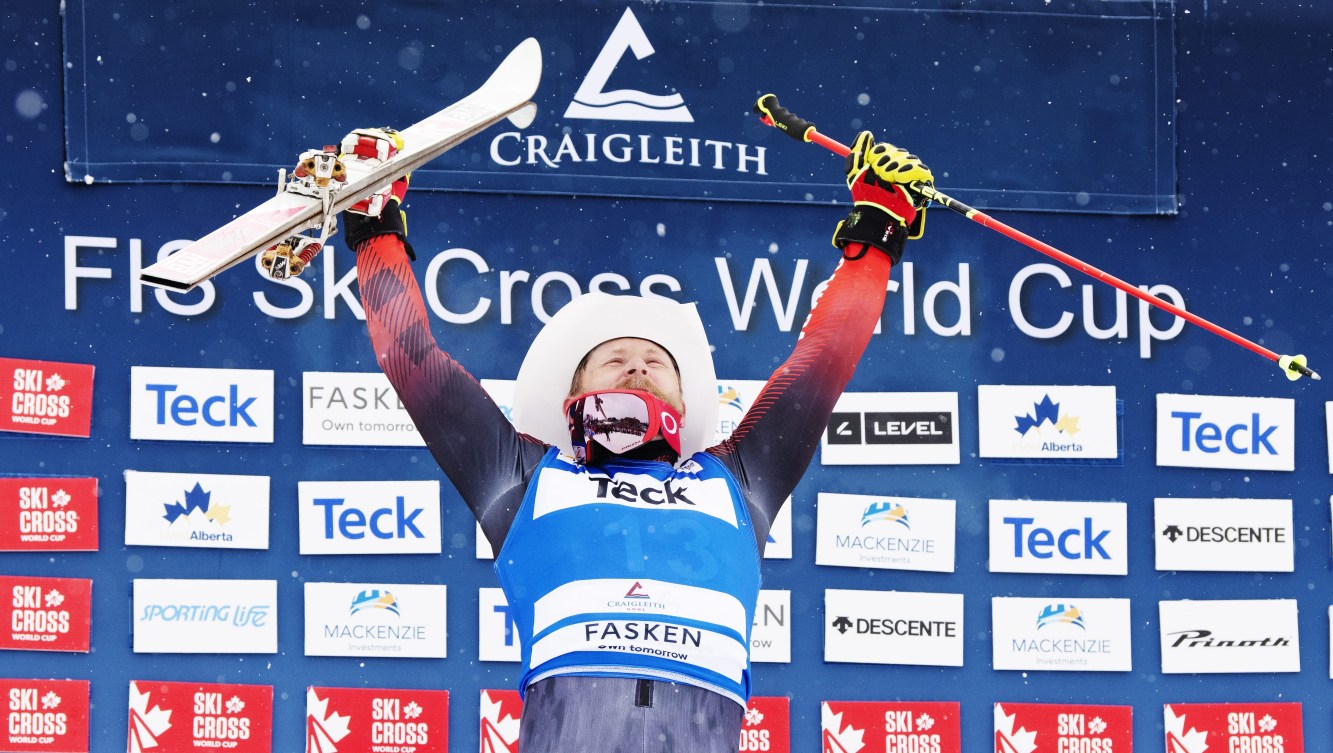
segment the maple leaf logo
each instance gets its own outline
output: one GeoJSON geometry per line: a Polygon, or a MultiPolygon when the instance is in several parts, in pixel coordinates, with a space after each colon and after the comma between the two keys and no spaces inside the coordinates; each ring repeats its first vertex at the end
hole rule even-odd
{"type": "Polygon", "coordinates": [[[59,607],[64,602],[65,598],[63,594],[58,590],[52,589],[45,594],[44,599],[45,605],[49,608],[59,607]]]}
{"type": "Polygon", "coordinates": [[[922,731],[927,731],[934,727],[935,721],[929,714],[923,713],[917,717],[915,723],[917,728],[922,731]]]}
{"type": "Polygon", "coordinates": [[[1204,753],[1209,747],[1206,742],[1207,732],[1201,732],[1191,727],[1189,732],[1185,732],[1185,715],[1176,716],[1171,707],[1168,705],[1164,707],[1166,753],[1204,753]]]}
{"type": "Polygon", "coordinates": [[[1015,431],[1025,438],[1030,430],[1040,430],[1044,424],[1049,424],[1058,431],[1069,436],[1073,436],[1079,432],[1079,416],[1060,416],[1060,404],[1052,401],[1049,395],[1044,395],[1041,401],[1033,404],[1033,412],[1020,416],[1015,416],[1015,431]]]}
{"type": "Polygon", "coordinates": [[[139,693],[136,683],[131,682],[130,687],[129,720],[129,753],[139,753],[157,747],[159,737],[171,728],[170,717],[172,712],[155,705],[149,710],[150,693],[139,693]]]}
{"type": "Polygon", "coordinates": [[[1001,704],[995,704],[994,709],[995,737],[995,753],[1033,753],[1036,749],[1036,732],[1027,730],[1021,726],[1014,731],[1016,714],[1005,715],[1001,704]]]}
{"type": "Polygon", "coordinates": [[[500,717],[502,701],[491,702],[488,692],[483,691],[481,695],[480,753],[517,753],[518,749],[520,724],[518,719],[508,714],[500,717]]]}
{"type": "Polygon", "coordinates": [[[765,718],[763,713],[756,707],[748,706],[744,715],[746,725],[752,726],[760,724],[763,720],[765,718]]]}
{"type": "Polygon", "coordinates": [[[1100,716],[1095,716],[1089,721],[1088,728],[1092,734],[1100,734],[1106,730],[1108,725],[1100,716]]]}
{"type": "Polygon", "coordinates": [[[1277,727],[1277,722],[1270,714],[1265,714],[1265,716],[1260,719],[1258,724],[1260,731],[1267,733],[1267,732],[1271,732],[1277,727]]]}
{"type": "Polygon", "coordinates": [[[226,703],[226,709],[228,713],[235,715],[242,711],[246,705],[238,696],[232,696],[226,703]]]}
{"type": "Polygon", "coordinates": [[[336,712],[327,713],[328,700],[319,698],[312,686],[307,690],[306,753],[335,753],[338,749],[335,744],[347,736],[350,732],[349,723],[350,717],[340,715],[336,712]]]}
{"type": "Polygon", "coordinates": [[[821,707],[822,749],[823,753],[856,753],[865,747],[864,738],[864,730],[856,729],[849,724],[844,730],[842,726],[842,713],[834,714],[828,702],[822,702],[821,707]]]}
{"type": "Polygon", "coordinates": [[[408,719],[415,719],[420,716],[423,710],[414,700],[404,707],[403,712],[404,716],[408,719]]]}
{"type": "Polygon", "coordinates": [[[48,691],[42,698],[43,709],[53,709],[58,707],[62,703],[62,698],[53,691],[48,691]]]}
{"type": "Polygon", "coordinates": [[[53,374],[45,380],[46,390],[50,392],[57,392],[63,389],[63,387],[68,383],[57,373],[53,374]]]}
{"type": "Polygon", "coordinates": [[[52,497],[52,505],[58,508],[63,508],[67,506],[71,500],[71,495],[62,489],[58,489],[52,497]]]}
{"type": "Polygon", "coordinates": [[[164,505],[165,511],[164,518],[169,524],[173,524],[181,517],[189,517],[196,511],[202,514],[204,518],[217,524],[223,526],[230,522],[230,506],[218,505],[211,504],[211,492],[203,490],[201,484],[197,482],[193,488],[184,492],[184,503],[177,502],[170,504],[164,505]]]}

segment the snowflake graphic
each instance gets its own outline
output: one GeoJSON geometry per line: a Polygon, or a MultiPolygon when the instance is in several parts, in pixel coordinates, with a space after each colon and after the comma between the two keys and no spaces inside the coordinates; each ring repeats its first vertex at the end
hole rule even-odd
{"type": "Polygon", "coordinates": [[[412,701],[404,707],[403,712],[404,716],[408,719],[415,719],[419,717],[424,709],[414,701],[412,701]]]}
{"type": "Polygon", "coordinates": [[[41,698],[44,709],[53,709],[58,707],[62,701],[61,697],[53,691],[49,691],[41,698]]]}
{"type": "Polygon", "coordinates": [[[1108,725],[1101,717],[1095,715],[1089,722],[1088,727],[1090,732],[1094,734],[1099,734],[1105,731],[1108,725]]]}
{"type": "Polygon", "coordinates": [[[918,729],[922,731],[928,731],[934,726],[935,720],[928,713],[922,713],[917,718],[915,722],[918,729]]]}
{"type": "Polygon", "coordinates": [[[48,377],[45,382],[47,391],[55,392],[61,390],[65,386],[66,382],[57,372],[48,377]]]}
{"type": "Polygon", "coordinates": [[[245,708],[246,703],[236,696],[232,696],[226,703],[226,709],[229,714],[237,714],[245,708]]]}
{"type": "Polygon", "coordinates": [[[1258,725],[1260,730],[1264,732],[1271,732],[1277,727],[1277,721],[1270,715],[1265,713],[1265,716],[1260,719],[1258,725]]]}
{"type": "Polygon", "coordinates": [[[45,594],[44,600],[47,607],[57,607],[64,603],[65,598],[64,595],[57,590],[52,589],[45,594]]]}
{"type": "Polygon", "coordinates": [[[757,707],[749,706],[745,712],[745,720],[746,724],[752,726],[760,724],[763,720],[764,716],[757,707]]]}
{"type": "Polygon", "coordinates": [[[69,503],[72,497],[65,490],[59,489],[52,497],[52,502],[55,507],[62,508],[66,507],[69,503]]]}

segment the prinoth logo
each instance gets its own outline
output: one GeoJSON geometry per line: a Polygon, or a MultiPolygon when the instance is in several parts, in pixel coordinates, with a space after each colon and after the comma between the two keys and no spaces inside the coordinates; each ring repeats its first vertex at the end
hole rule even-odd
{"type": "Polygon", "coordinates": [[[164,505],[165,512],[164,517],[171,529],[163,535],[165,539],[187,539],[193,541],[211,541],[230,542],[233,538],[230,533],[220,530],[231,521],[229,505],[214,504],[212,500],[212,492],[204,490],[200,483],[196,482],[193,488],[183,492],[183,502],[177,501],[164,505]],[[177,530],[179,521],[181,530],[177,530]]]}
{"type": "MultiPolygon", "coordinates": [[[[766,148],[723,140],[674,134],[650,133],[635,129],[603,131],[584,131],[568,128],[559,136],[517,131],[502,132],[490,142],[490,156],[494,163],[506,166],[539,165],[554,169],[584,163],[613,163],[731,171],[766,175],[766,148]]],[[[653,94],[630,88],[607,90],[612,74],[621,69],[620,77],[627,78],[626,52],[632,52],[636,60],[642,60],[657,52],[633,11],[627,6],[563,114],[565,119],[648,123],[691,124],[695,121],[681,93],[653,94]]]]}
{"type": "Polygon", "coordinates": [[[1235,649],[1292,646],[1290,637],[1278,636],[1252,637],[1240,639],[1233,637],[1216,637],[1212,630],[1200,629],[1173,632],[1167,634],[1175,637],[1169,648],[1196,649],[1235,649]]]}
{"type": "Polygon", "coordinates": [[[1049,395],[1043,395],[1042,401],[1033,404],[1033,411],[1023,415],[1015,416],[1015,431],[1025,440],[1040,440],[1041,450],[1047,452],[1082,451],[1082,445],[1071,440],[1079,433],[1079,417],[1061,413],[1060,404],[1052,401],[1049,395]]]}

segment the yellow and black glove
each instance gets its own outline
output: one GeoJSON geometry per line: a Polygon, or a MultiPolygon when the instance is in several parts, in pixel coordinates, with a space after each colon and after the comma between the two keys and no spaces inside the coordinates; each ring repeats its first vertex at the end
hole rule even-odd
{"type": "MultiPolygon", "coordinates": [[[[933,175],[918,157],[888,143],[876,144],[872,133],[864,130],[857,137],[846,160],[846,180],[853,199],[853,211],[836,227],[833,243],[847,255],[847,245],[872,246],[884,252],[896,263],[900,261],[905,240],[920,238],[924,230],[925,211],[928,201],[909,188],[912,183],[933,184],[933,175]]],[[[864,250],[855,251],[857,258],[864,250]]]]}

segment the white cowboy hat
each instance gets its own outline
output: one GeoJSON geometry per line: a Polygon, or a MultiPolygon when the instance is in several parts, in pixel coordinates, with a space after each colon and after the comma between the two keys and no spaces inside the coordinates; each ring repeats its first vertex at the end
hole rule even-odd
{"type": "Polygon", "coordinates": [[[663,298],[589,293],[576,298],[557,312],[536,336],[519,370],[513,397],[514,422],[518,430],[573,454],[567,423],[562,408],[576,369],[586,354],[601,343],[625,336],[656,342],[671,354],[678,367],[686,412],[681,433],[681,455],[684,459],[712,444],[717,422],[717,383],[711,351],[701,319],[694,303],[683,304],[663,298]]]}

